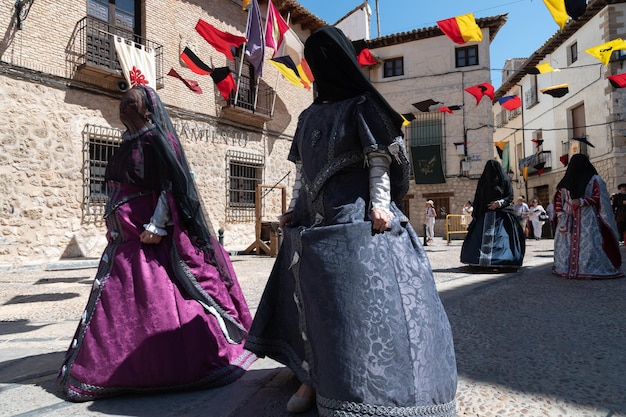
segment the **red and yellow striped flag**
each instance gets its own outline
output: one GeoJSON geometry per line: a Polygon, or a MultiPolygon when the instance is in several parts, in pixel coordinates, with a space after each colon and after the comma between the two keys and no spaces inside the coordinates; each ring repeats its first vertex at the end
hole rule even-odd
{"type": "Polygon", "coordinates": [[[449,37],[452,41],[458,44],[463,44],[467,42],[474,41],[481,42],[483,38],[481,28],[476,23],[473,13],[466,14],[443,20],[437,21],[439,27],[445,35],[449,37]]]}

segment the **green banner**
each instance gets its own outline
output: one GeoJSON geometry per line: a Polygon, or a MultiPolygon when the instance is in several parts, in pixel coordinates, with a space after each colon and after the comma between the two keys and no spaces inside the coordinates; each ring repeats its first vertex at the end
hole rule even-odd
{"type": "Polygon", "coordinates": [[[502,159],[502,166],[506,174],[507,173],[508,173],[510,169],[509,154],[509,143],[507,142],[504,147],[502,159]]]}
{"type": "Polygon", "coordinates": [[[437,144],[438,145],[431,145],[411,146],[411,152],[415,183],[418,184],[436,184],[445,183],[445,177],[443,171],[441,153],[441,145],[437,144]]]}

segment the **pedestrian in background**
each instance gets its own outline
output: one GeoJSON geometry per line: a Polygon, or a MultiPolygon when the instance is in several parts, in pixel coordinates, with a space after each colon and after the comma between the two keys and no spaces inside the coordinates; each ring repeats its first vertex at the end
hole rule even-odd
{"type": "Polygon", "coordinates": [[[462,211],[461,224],[467,227],[471,222],[472,220],[472,216],[473,210],[472,203],[471,201],[467,201],[464,205],[462,209],[462,211]]]}
{"type": "Polygon", "coordinates": [[[542,215],[546,215],[547,214],[540,202],[537,198],[533,198],[531,202],[531,206],[529,208],[529,218],[531,222],[534,236],[535,240],[540,240],[542,236],[542,230],[545,220],[541,220],[542,215]]]}
{"type": "Polygon", "coordinates": [[[426,235],[428,243],[432,242],[434,238],[434,229],[437,213],[435,209],[433,200],[428,200],[426,203],[426,208],[425,212],[426,220],[426,235]]]}
{"type": "Polygon", "coordinates": [[[527,222],[529,215],[530,210],[523,196],[517,198],[517,202],[513,205],[513,209],[517,220],[522,228],[524,237],[528,237],[528,233],[527,222]]]}
{"type": "Polygon", "coordinates": [[[605,183],[585,154],[575,154],[570,161],[563,179],[558,183],[555,198],[555,210],[558,220],[554,243],[554,264],[551,272],[564,278],[575,279],[600,279],[615,278],[625,276],[621,270],[621,254],[619,249],[617,229],[609,194],[605,183]]]}

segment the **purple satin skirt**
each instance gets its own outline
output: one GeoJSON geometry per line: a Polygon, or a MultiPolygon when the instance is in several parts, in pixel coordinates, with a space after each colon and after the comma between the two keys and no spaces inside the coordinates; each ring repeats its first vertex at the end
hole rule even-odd
{"type": "Polygon", "coordinates": [[[226,385],[240,377],[257,357],[242,348],[251,323],[251,316],[227,254],[216,240],[212,244],[218,256],[210,257],[192,244],[180,222],[174,202],[170,199],[173,224],[159,244],[147,245],[140,243],[139,236],[152,215],[159,193],[140,194],[133,186],[112,183],[115,188],[110,197],[121,204],[107,216],[107,236],[109,243],[103,254],[87,305],[65,358],[58,379],[66,399],[73,401],[86,401],[131,392],[150,392],[226,385]],[[228,270],[230,276],[226,280],[220,270],[228,270]]]}

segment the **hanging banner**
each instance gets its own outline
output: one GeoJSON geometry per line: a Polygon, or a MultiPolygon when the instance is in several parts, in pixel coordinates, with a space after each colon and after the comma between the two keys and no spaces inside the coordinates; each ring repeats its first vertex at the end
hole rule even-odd
{"type": "Polygon", "coordinates": [[[156,73],[155,54],[153,50],[144,46],[118,36],[114,36],[116,52],[121,65],[123,74],[130,87],[138,85],[147,85],[156,90],[156,73]]]}
{"type": "Polygon", "coordinates": [[[431,145],[411,146],[411,152],[415,182],[417,184],[438,184],[446,182],[443,170],[441,154],[441,145],[437,144],[438,145],[431,145]]]}

